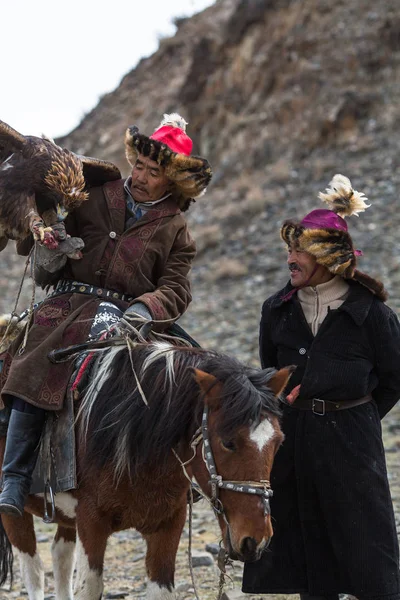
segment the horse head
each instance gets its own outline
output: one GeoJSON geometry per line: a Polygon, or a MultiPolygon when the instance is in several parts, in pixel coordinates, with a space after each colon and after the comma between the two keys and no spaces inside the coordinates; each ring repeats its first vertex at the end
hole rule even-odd
{"type": "Polygon", "coordinates": [[[211,498],[221,529],[225,548],[232,559],[246,561],[256,561],[268,545],[273,533],[268,497],[272,494],[269,483],[274,457],[284,437],[279,424],[279,396],[286,385],[294,367],[287,367],[278,371],[271,369],[233,375],[234,386],[230,380],[222,382],[212,374],[196,369],[195,377],[203,396],[207,415],[206,432],[203,419],[203,448],[198,447],[196,457],[192,464],[192,471],[204,493],[211,498]],[[253,413],[252,418],[248,419],[251,402],[258,404],[253,413]]]}

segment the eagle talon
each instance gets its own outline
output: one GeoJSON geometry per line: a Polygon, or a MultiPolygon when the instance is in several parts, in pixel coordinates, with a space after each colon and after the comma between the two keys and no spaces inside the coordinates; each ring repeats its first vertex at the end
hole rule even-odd
{"type": "Polygon", "coordinates": [[[40,224],[37,223],[33,226],[32,231],[35,241],[38,241],[45,246],[50,249],[56,249],[58,246],[58,234],[50,227],[44,227],[42,222],[42,224],[40,224]]]}

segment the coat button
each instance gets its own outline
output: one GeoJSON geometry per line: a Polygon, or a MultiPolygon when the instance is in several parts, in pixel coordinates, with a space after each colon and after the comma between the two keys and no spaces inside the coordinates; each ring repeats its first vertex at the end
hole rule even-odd
{"type": "Polygon", "coordinates": [[[299,350],[299,354],[302,355],[306,354],[306,349],[304,348],[300,348],[299,350]]]}
{"type": "Polygon", "coordinates": [[[118,236],[117,235],[115,231],[111,231],[109,234],[109,237],[113,239],[114,239],[118,236]]]}

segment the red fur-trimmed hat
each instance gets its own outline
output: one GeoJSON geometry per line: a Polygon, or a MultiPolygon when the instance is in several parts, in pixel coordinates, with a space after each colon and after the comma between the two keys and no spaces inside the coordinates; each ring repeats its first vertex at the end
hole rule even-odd
{"type": "Polygon", "coordinates": [[[343,175],[337,174],[333,178],[325,192],[319,192],[319,198],[328,205],[330,209],[319,209],[309,212],[299,223],[289,220],[284,222],[280,233],[283,240],[288,246],[299,249],[315,257],[317,263],[325,267],[334,275],[338,275],[346,279],[353,279],[364,285],[383,300],[387,300],[387,294],[382,283],[356,269],[357,257],[363,255],[361,251],[355,249],[344,217],[358,214],[366,210],[370,205],[366,204],[367,199],[363,193],[354,190],[349,179],[343,175]]]}
{"type": "Polygon", "coordinates": [[[125,142],[126,156],[131,166],[135,164],[138,154],[149,158],[165,168],[165,174],[174,183],[176,197],[181,210],[186,210],[193,199],[203,194],[212,177],[212,171],[210,165],[206,159],[198,156],[191,155],[193,143],[191,139],[186,133],[187,122],[177,113],[165,114],[160,125],[150,137],[141,134],[136,126],[128,127],[125,136],[125,142]]]}

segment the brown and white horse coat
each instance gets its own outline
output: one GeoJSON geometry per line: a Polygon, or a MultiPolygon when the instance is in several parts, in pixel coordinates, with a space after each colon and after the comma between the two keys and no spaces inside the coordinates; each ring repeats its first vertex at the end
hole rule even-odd
{"type": "MultiPolygon", "coordinates": [[[[176,554],[185,519],[189,484],[173,450],[184,463],[192,457],[191,441],[201,425],[204,406],[208,407],[208,433],[217,471],[223,480],[238,482],[268,482],[274,456],[283,438],[279,425],[280,408],[277,397],[287,382],[292,369],[262,370],[246,367],[231,357],[200,349],[174,347],[164,342],[127,347],[117,347],[100,353],[96,359],[90,382],[78,410],[76,428],[78,444],[77,451],[78,489],[55,495],[58,528],[52,549],[57,600],[71,600],[76,528],[76,564],[75,597],[79,600],[99,600],[103,590],[103,563],[108,537],[116,531],[133,528],[141,533],[147,544],[146,565],[148,579],[147,598],[159,600],[172,597],[176,554]]],[[[224,512],[218,516],[225,546],[234,559],[255,560],[266,547],[272,534],[271,520],[260,496],[220,489],[219,498],[224,512]]],[[[40,496],[29,496],[23,519],[2,515],[4,531],[0,535],[0,579],[5,580],[10,569],[10,543],[20,551],[23,577],[30,600],[44,600],[43,570],[37,550],[32,514],[42,516],[43,500],[40,496]]],[[[210,475],[203,459],[203,445],[200,441],[186,470],[197,480],[204,493],[210,495],[210,475]]]]}

